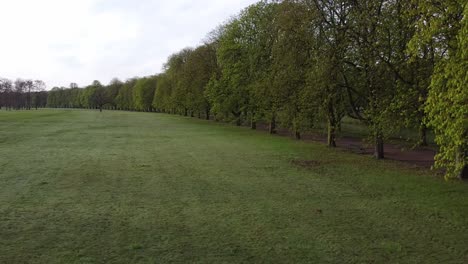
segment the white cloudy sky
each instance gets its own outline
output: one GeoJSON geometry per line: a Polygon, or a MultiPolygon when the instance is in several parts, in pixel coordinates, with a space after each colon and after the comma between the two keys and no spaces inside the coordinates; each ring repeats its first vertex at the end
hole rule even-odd
{"type": "Polygon", "coordinates": [[[199,45],[206,34],[218,25],[245,7],[257,1],[253,0],[0,0],[0,77],[14,79],[19,77],[45,80],[49,89],[54,86],[68,86],[71,81],[83,86],[95,80],[107,83],[114,77],[124,80],[131,77],[151,75],[160,72],[163,64],[169,55],[185,47],[199,45]]]}

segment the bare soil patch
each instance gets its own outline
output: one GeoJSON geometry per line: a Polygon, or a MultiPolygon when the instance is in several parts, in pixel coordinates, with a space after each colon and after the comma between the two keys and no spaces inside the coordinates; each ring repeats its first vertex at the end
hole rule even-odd
{"type": "MultiPolygon", "coordinates": [[[[409,148],[402,144],[388,143],[384,145],[385,153],[385,159],[399,161],[421,168],[431,168],[434,164],[434,157],[437,151],[429,147],[419,148],[409,148]]],[[[338,137],[336,141],[338,150],[339,149],[363,155],[373,155],[374,151],[373,146],[365,142],[364,139],[356,137],[342,136],[343,137],[338,137]]],[[[305,133],[301,136],[301,140],[319,142],[326,144],[326,136],[316,133],[305,133]]],[[[278,128],[277,131],[278,136],[295,137],[288,129],[278,128]]],[[[268,131],[268,124],[258,124],[256,129],[263,131],[268,131]]]]}

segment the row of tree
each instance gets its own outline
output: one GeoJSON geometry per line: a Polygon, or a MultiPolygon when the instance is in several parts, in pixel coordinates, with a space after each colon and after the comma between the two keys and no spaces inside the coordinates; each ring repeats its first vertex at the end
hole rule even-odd
{"type": "Polygon", "coordinates": [[[90,85],[80,89],[76,83],[72,83],[69,88],[63,88],[55,87],[48,92],[47,106],[55,108],[77,108],[100,109],[101,112],[103,109],[120,110],[143,111],[151,112],[156,110],[153,106],[153,100],[156,87],[156,81],[159,76],[153,76],[149,77],[128,79],[125,83],[117,79],[113,79],[108,86],[103,85],[97,80],[90,85]]]}
{"type": "Polygon", "coordinates": [[[14,81],[4,78],[0,78],[0,110],[3,108],[7,110],[11,110],[13,109],[17,110],[21,109],[42,108],[47,105],[47,93],[45,90],[45,83],[40,80],[28,80],[18,79],[14,81]]]}
{"type": "Polygon", "coordinates": [[[303,132],[326,123],[329,147],[335,147],[337,131],[345,115],[358,120],[366,126],[375,145],[375,157],[384,159],[384,140],[404,126],[420,130],[420,145],[426,145],[426,132],[429,127],[433,129],[440,149],[435,164],[447,170],[447,179],[467,174],[468,154],[468,93],[467,84],[468,39],[467,4],[461,0],[432,1],[418,0],[286,0],[281,1],[262,1],[247,8],[209,34],[203,45],[195,48],[187,48],[170,56],[161,74],[141,79],[135,78],[122,82],[115,80],[105,87],[96,81],[82,90],[73,84],[69,89],[55,88],[49,92],[48,107],[108,108],[112,109],[165,112],[231,121],[239,125],[248,122],[254,130],[259,122],[268,122],[270,133],[275,133],[278,124],[289,129],[300,139],[303,132]]]}
{"type": "Polygon", "coordinates": [[[328,146],[336,147],[336,132],[345,116],[360,120],[367,127],[375,145],[375,156],[380,159],[384,157],[384,140],[404,126],[420,130],[420,145],[427,145],[426,132],[429,126],[434,130],[439,148],[436,166],[447,168],[447,179],[467,174],[468,148],[468,91],[467,87],[468,51],[467,17],[468,9],[466,1],[452,0],[443,1],[405,0],[291,0],[287,1],[262,1],[249,7],[210,34],[205,44],[195,49],[185,49],[171,56],[166,64],[164,74],[159,74],[153,107],[164,112],[195,113],[204,113],[207,118],[211,112],[219,119],[234,120],[238,126],[247,119],[254,129],[259,119],[270,123],[270,132],[274,134],[278,122],[292,131],[298,139],[304,131],[326,123],[328,130],[328,146]]]}

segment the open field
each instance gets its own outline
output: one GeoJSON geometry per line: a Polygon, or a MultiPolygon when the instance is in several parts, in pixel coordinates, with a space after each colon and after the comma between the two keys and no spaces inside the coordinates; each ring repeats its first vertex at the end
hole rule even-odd
{"type": "Polygon", "coordinates": [[[293,263],[468,263],[468,184],[458,182],[445,182],[428,171],[411,169],[397,162],[377,161],[367,157],[329,149],[320,144],[306,143],[247,129],[213,122],[160,114],[110,111],[62,110],[0,112],[0,263],[159,263],[163,262],[236,263],[244,262],[293,263]]]}

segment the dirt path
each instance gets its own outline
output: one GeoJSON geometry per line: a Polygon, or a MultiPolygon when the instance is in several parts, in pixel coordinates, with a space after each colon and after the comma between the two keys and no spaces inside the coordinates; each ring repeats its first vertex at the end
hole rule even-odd
{"type": "MultiPolygon", "coordinates": [[[[430,168],[434,163],[435,150],[428,147],[424,148],[418,148],[410,149],[399,144],[389,143],[384,145],[385,155],[385,159],[400,161],[412,165],[419,167],[430,168]]],[[[362,138],[343,136],[336,139],[337,148],[355,153],[365,155],[373,155],[374,151],[373,146],[367,143],[362,138]]],[[[316,133],[306,133],[302,136],[302,140],[320,142],[326,145],[326,136],[316,133]]],[[[278,129],[278,135],[282,136],[293,137],[292,133],[285,129],[278,129]]],[[[260,124],[257,128],[263,131],[268,131],[268,126],[264,124],[260,124]]]]}

